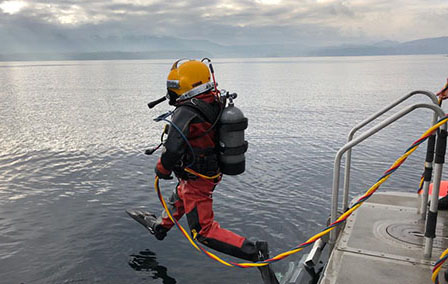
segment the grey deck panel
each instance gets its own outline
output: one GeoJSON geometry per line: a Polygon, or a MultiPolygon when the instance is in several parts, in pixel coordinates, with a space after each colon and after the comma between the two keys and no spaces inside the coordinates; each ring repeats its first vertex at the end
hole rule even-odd
{"type": "Polygon", "coordinates": [[[425,259],[423,255],[423,239],[424,223],[420,219],[417,209],[418,199],[416,194],[400,193],[376,193],[347,220],[346,225],[338,238],[336,245],[320,283],[327,284],[373,283],[377,284],[402,283],[416,284],[431,283],[431,270],[434,262],[448,245],[448,234],[446,225],[448,220],[446,212],[439,212],[438,224],[432,259],[425,259]]]}
{"type": "Polygon", "coordinates": [[[335,283],[344,284],[374,283],[376,284],[385,283],[389,284],[396,283],[416,284],[431,283],[431,276],[430,271],[426,265],[417,264],[413,264],[409,262],[390,260],[386,262],[382,259],[377,257],[372,257],[362,254],[356,254],[348,252],[342,254],[338,253],[331,264],[335,267],[328,267],[333,272],[320,283],[325,284],[335,283]]]}

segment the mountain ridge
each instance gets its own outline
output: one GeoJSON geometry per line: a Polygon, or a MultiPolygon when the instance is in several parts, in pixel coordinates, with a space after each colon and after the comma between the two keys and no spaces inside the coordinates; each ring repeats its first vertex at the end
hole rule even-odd
{"type": "Polygon", "coordinates": [[[97,60],[142,59],[169,59],[183,57],[213,57],[217,58],[230,57],[288,57],[311,56],[355,56],[433,54],[448,54],[448,37],[427,38],[401,42],[387,40],[369,44],[352,45],[348,44],[334,46],[318,47],[305,46],[300,44],[288,43],[248,45],[222,45],[209,40],[184,39],[171,37],[137,36],[127,36],[123,37],[97,37],[88,39],[80,45],[78,45],[79,51],[75,48],[66,48],[71,41],[64,36],[62,45],[60,41],[52,51],[51,43],[43,43],[31,52],[4,52],[0,50],[0,61],[60,60],[97,60]]]}

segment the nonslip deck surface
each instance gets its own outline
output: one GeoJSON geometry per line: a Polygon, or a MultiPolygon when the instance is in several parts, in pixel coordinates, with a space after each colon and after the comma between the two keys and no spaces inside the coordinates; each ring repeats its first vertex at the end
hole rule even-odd
{"type": "Polygon", "coordinates": [[[417,209],[419,200],[416,194],[385,192],[387,193],[376,193],[369,201],[364,204],[348,219],[344,229],[340,235],[320,283],[327,284],[373,283],[377,284],[402,283],[416,284],[431,283],[431,272],[433,263],[448,245],[448,232],[446,228],[448,224],[447,212],[439,212],[437,231],[437,237],[434,241],[433,255],[431,259],[425,259],[423,255],[424,231],[424,224],[420,219],[417,209]]]}

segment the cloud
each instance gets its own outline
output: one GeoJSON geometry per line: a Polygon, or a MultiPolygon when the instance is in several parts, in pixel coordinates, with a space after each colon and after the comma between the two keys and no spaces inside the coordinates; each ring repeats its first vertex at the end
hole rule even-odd
{"type": "Polygon", "coordinates": [[[25,49],[30,45],[45,46],[48,41],[48,48],[57,43],[60,48],[91,48],[96,38],[115,38],[152,36],[165,37],[176,37],[186,39],[204,39],[223,44],[292,43],[301,43],[305,45],[327,45],[345,43],[363,43],[386,39],[403,41],[426,37],[445,36],[448,23],[448,2],[444,0],[281,0],[203,0],[179,1],[145,0],[69,0],[65,1],[47,0],[30,0],[28,1],[0,1],[0,41],[5,43],[0,49],[20,48],[25,49]],[[23,4],[10,4],[14,2],[23,4]]]}
{"type": "Polygon", "coordinates": [[[22,1],[5,1],[0,4],[0,11],[1,9],[3,13],[10,14],[14,14],[20,12],[23,8],[27,6],[27,3],[22,1]]]}

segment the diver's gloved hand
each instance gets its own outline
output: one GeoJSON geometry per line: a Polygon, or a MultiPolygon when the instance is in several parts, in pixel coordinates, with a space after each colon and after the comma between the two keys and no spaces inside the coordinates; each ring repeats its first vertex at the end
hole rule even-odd
{"type": "Polygon", "coordinates": [[[171,172],[168,174],[164,174],[160,172],[157,168],[156,166],[155,171],[156,174],[160,179],[171,180],[173,179],[173,175],[172,177],[171,172]]]}
{"type": "Polygon", "coordinates": [[[162,164],[160,158],[155,168],[155,172],[157,176],[161,179],[164,179],[169,180],[173,179],[172,174],[171,176],[171,171],[167,170],[162,164]]]}

